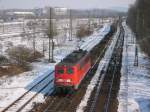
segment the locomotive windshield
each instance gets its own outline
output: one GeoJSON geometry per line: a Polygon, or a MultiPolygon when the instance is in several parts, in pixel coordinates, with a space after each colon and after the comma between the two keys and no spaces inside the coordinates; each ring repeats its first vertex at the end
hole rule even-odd
{"type": "Polygon", "coordinates": [[[72,74],[73,72],[73,68],[69,67],[67,69],[67,74],[72,74]]]}
{"type": "Polygon", "coordinates": [[[57,74],[63,74],[64,72],[64,70],[62,69],[58,69],[57,72],[57,74]]]}

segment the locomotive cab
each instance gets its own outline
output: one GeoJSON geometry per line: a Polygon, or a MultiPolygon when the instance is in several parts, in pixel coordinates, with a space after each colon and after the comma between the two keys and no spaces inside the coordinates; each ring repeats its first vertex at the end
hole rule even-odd
{"type": "Polygon", "coordinates": [[[55,69],[55,82],[60,84],[62,86],[72,86],[74,82],[73,83],[74,79],[73,81],[74,77],[73,77],[75,70],[75,68],[71,66],[57,66],[55,69]]]}
{"type": "Polygon", "coordinates": [[[89,54],[88,55],[87,51],[79,50],[80,51],[75,51],[68,55],[68,56],[55,66],[55,80],[54,82],[55,88],[67,89],[69,88],[74,89],[78,89],[78,87],[80,83],[89,69],[91,65],[91,62],[89,54]]]}

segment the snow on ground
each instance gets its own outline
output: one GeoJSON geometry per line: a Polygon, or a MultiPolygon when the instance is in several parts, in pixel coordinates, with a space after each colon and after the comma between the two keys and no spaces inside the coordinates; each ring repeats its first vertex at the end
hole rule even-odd
{"type": "Polygon", "coordinates": [[[18,98],[19,95],[23,94],[26,90],[24,88],[28,83],[34,76],[34,72],[32,71],[33,72],[28,72],[24,73],[19,76],[15,76],[10,78],[9,76],[9,78],[5,77],[2,77],[0,80],[0,92],[1,90],[0,95],[0,111],[5,107],[8,105],[17,98],[18,98]]]}
{"type": "Polygon", "coordinates": [[[134,66],[135,52],[135,45],[136,47],[135,41],[136,41],[135,37],[129,27],[124,23],[123,24],[123,25],[125,29],[125,38],[123,54],[122,71],[121,82],[119,94],[118,98],[119,100],[119,105],[118,112],[150,112],[150,88],[149,90],[150,84],[150,59],[141,51],[140,50],[139,46],[138,49],[139,49],[138,56],[139,64],[136,68],[136,66],[134,66]]]}
{"type": "MultiPolygon", "coordinates": [[[[63,46],[59,47],[59,46],[55,48],[54,54],[54,58],[56,61],[56,63],[52,64],[53,63],[38,62],[32,63],[33,69],[32,71],[26,72],[16,76],[8,77],[2,77],[0,80],[0,111],[2,110],[12,102],[20,96],[25,92],[30,89],[30,88],[44,77],[53,71],[54,69],[55,64],[57,63],[67,55],[75,49],[77,48],[77,40],[73,39],[75,40],[71,41],[66,40],[63,44],[63,46]]],[[[93,42],[93,40],[97,39],[97,41],[100,41],[104,36],[104,33],[106,34],[106,31],[109,31],[110,27],[110,25],[105,25],[101,32],[101,30],[96,33],[96,31],[92,36],[85,38],[85,39],[82,43],[81,41],[81,45],[86,44],[87,46],[87,42],[89,44],[88,40],[91,38],[93,42]],[[99,36],[102,35],[103,35],[103,36],[99,36]]],[[[38,97],[36,97],[25,109],[27,112],[32,106],[34,101],[35,102],[43,102],[44,100],[44,95],[53,91],[53,83],[52,81],[51,85],[46,88],[40,93],[39,93],[38,97]]],[[[12,42],[15,46],[21,44],[30,47],[31,40],[27,40],[25,41],[20,37],[11,37],[13,38],[8,38],[4,40],[5,39],[0,40],[1,43],[4,44],[8,41],[12,42]]],[[[35,93],[42,87],[43,87],[44,83],[46,83],[50,80],[53,79],[54,75],[53,74],[49,76],[49,78],[43,82],[43,84],[40,84],[37,89],[35,89],[30,93],[35,93]]],[[[41,39],[40,36],[37,40],[39,49],[43,50],[42,49],[42,41],[39,39],[41,39]]],[[[48,52],[46,52],[46,59],[48,55],[48,52]]],[[[44,38],[45,40],[45,42],[47,42],[46,38],[44,38]]],[[[7,45],[6,47],[2,49],[7,49],[7,45]]],[[[96,45],[96,43],[92,43],[92,44],[96,45]]]]}
{"type": "Polygon", "coordinates": [[[15,34],[12,33],[18,33],[17,35],[20,35],[18,34],[22,32],[23,32],[23,27],[26,22],[22,23],[24,22],[3,22],[5,23],[0,23],[0,37],[2,37],[5,33],[5,37],[11,36],[15,36],[15,34]]]}
{"type": "Polygon", "coordinates": [[[87,41],[86,42],[84,45],[83,42],[81,46],[80,47],[81,49],[89,51],[97,44],[101,41],[110,30],[110,25],[106,24],[107,25],[103,25],[105,26],[100,30],[97,32],[93,32],[95,33],[91,36],[90,36],[83,41],[87,41]]]}
{"type": "MultiPolygon", "coordinates": [[[[115,34],[113,39],[109,47],[108,47],[104,56],[99,63],[99,65],[97,70],[90,83],[87,88],[86,92],[82,100],[81,101],[81,102],[77,108],[76,112],[84,112],[84,110],[87,105],[89,99],[93,90],[94,90],[94,88],[96,85],[98,81],[100,74],[102,70],[106,71],[110,60],[113,52],[113,50],[117,41],[117,40],[119,33],[120,29],[119,31],[119,26],[116,34],[115,34]]],[[[105,74],[103,74],[99,83],[99,88],[102,83],[105,76],[105,74]]]]}

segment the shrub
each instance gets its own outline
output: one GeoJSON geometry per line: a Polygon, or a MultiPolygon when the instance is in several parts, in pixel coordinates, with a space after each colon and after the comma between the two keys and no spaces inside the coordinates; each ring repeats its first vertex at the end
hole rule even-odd
{"type": "Polygon", "coordinates": [[[92,32],[93,31],[89,30],[90,29],[84,26],[82,24],[77,31],[77,34],[76,35],[80,40],[86,36],[88,36],[92,34],[92,32]]]}
{"type": "Polygon", "coordinates": [[[5,56],[1,55],[0,56],[0,65],[5,65],[9,63],[9,61],[5,56]]]}
{"type": "Polygon", "coordinates": [[[36,61],[38,59],[43,57],[43,54],[39,53],[41,52],[36,51],[34,52],[36,53],[32,52],[28,60],[30,62],[36,61]]]}
{"type": "Polygon", "coordinates": [[[12,49],[8,49],[8,55],[11,61],[16,64],[24,68],[24,69],[28,69],[29,67],[29,62],[32,62],[41,57],[42,57],[41,53],[40,53],[37,51],[34,53],[32,49],[26,48],[25,46],[19,45],[19,46],[11,48],[12,49]]]}

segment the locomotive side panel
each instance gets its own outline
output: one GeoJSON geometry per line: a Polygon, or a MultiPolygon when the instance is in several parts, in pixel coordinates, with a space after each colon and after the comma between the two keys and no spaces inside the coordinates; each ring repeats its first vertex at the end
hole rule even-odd
{"type": "Polygon", "coordinates": [[[91,65],[91,60],[89,55],[86,55],[79,63],[77,67],[78,69],[77,74],[75,74],[78,80],[78,81],[74,87],[76,89],[78,89],[78,85],[79,86],[81,82],[84,78],[89,69],[90,69],[91,65]]]}

